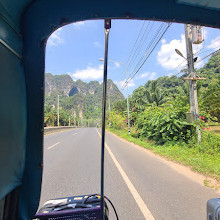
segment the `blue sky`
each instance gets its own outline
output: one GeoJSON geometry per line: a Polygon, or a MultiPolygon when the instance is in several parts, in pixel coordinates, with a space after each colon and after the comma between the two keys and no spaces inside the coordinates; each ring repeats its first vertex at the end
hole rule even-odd
{"type": "MultiPolygon", "coordinates": [[[[93,80],[102,81],[103,71],[103,62],[99,61],[99,58],[103,58],[104,52],[104,24],[103,20],[94,20],[92,21],[86,21],[70,24],[59,29],[51,35],[47,43],[46,54],[46,67],[45,72],[55,75],[62,74],[69,74],[75,80],[80,79],[87,82],[93,80]]],[[[127,66],[127,76],[133,76],[137,69],[155,44],[152,40],[156,40],[155,35],[159,29],[162,31],[162,22],[130,20],[112,20],[112,27],[110,31],[109,44],[109,60],[118,62],[109,62],[108,77],[114,81],[122,91],[126,77],[126,72],[124,66],[127,66]],[[146,48],[149,48],[146,54],[146,48]]],[[[162,38],[140,70],[133,78],[129,80],[128,87],[129,95],[135,89],[141,85],[143,85],[149,80],[155,79],[161,76],[177,74],[186,64],[183,58],[179,56],[174,52],[176,47],[186,56],[184,29],[184,25],[173,23],[162,38]]],[[[220,29],[207,28],[203,27],[204,40],[202,44],[192,46],[195,54],[199,57],[195,67],[200,69],[207,61],[207,59],[202,60],[206,55],[220,48],[220,29]]],[[[167,23],[163,24],[164,30],[167,26],[167,23]]],[[[125,90],[123,90],[124,95],[126,95],[125,90]]]]}

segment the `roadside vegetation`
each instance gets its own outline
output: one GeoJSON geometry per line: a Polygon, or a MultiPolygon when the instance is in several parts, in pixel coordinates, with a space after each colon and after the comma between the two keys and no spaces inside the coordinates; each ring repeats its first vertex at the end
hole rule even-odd
{"type": "Polygon", "coordinates": [[[189,166],[194,170],[220,180],[220,88],[220,52],[213,55],[205,66],[197,71],[197,75],[206,78],[204,81],[200,80],[197,85],[200,116],[195,124],[187,120],[187,113],[190,110],[188,82],[184,82],[183,77],[187,75],[184,69],[181,77],[171,76],[173,77],[161,77],[156,80],[149,81],[143,86],[138,87],[129,98],[130,102],[130,112],[131,134],[128,136],[127,127],[127,121],[126,100],[119,101],[115,104],[113,109],[107,116],[109,130],[127,140],[146,148],[150,149],[156,153],[189,166]],[[196,127],[200,128],[202,135],[201,143],[198,143],[197,137],[196,127]]]}

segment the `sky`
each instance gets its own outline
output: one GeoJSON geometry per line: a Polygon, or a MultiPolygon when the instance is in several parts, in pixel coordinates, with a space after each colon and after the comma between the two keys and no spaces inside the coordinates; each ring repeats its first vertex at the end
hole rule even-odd
{"type": "MultiPolygon", "coordinates": [[[[186,53],[184,29],[184,25],[173,23],[168,27],[168,23],[152,21],[128,20],[112,20],[112,24],[109,37],[109,48],[108,77],[114,81],[126,97],[127,95],[127,90],[125,86],[126,79],[128,79],[128,93],[132,94],[133,90],[144,84],[149,80],[153,80],[161,76],[179,75],[180,70],[186,67],[186,62],[184,58],[178,55],[175,51],[177,48],[186,58],[186,53]]],[[[62,27],[55,31],[50,37],[47,42],[46,53],[46,64],[45,72],[55,75],[68,74],[75,80],[81,79],[86,82],[96,80],[102,83],[103,71],[103,61],[98,60],[104,57],[104,20],[93,20],[91,21],[84,21],[71,24],[62,27]]],[[[200,68],[209,60],[203,58],[220,48],[220,30],[212,28],[202,27],[202,31],[204,40],[201,44],[194,44],[193,49],[194,57],[198,57],[194,68],[200,68]]]]}

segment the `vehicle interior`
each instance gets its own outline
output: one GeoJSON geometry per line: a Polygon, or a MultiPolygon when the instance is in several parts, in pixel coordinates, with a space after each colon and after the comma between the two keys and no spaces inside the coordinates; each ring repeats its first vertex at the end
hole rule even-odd
{"type": "Polygon", "coordinates": [[[216,28],[220,28],[220,2],[217,0],[147,0],[126,1],[120,0],[105,1],[97,0],[93,1],[49,0],[22,0],[18,1],[6,0],[0,0],[0,61],[1,71],[0,94],[3,105],[1,105],[0,112],[1,121],[0,136],[0,171],[1,175],[0,182],[0,219],[29,219],[33,218],[38,208],[40,198],[43,167],[43,151],[44,113],[44,89],[45,49],[47,40],[54,31],[63,26],[75,22],[96,19],[128,19],[151,20],[196,24],[216,28]]]}

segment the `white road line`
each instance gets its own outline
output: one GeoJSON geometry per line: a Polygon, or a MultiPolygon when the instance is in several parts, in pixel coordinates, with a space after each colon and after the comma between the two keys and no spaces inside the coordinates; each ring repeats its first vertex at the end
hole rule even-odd
{"type": "Polygon", "coordinates": [[[57,143],[47,148],[48,149],[50,149],[54,147],[59,144],[61,143],[59,142],[57,142],[57,143]]]}
{"type": "MultiPolygon", "coordinates": [[[[144,216],[146,220],[155,220],[153,216],[148,208],[139,194],[130,180],[115,157],[107,144],[105,144],[105,146],[111,157],[116,166],[122,177],[127,185],[127,186],[135,200],[140,209],[144,216]]],[[[100,137],[101,137],[101,135],[97,129],[96,129],[100,137]]]]}
{"type": "Polygon", "coordinates": [[[75,135],[77,135],[77,133],[72,134],[75,135]]]}

